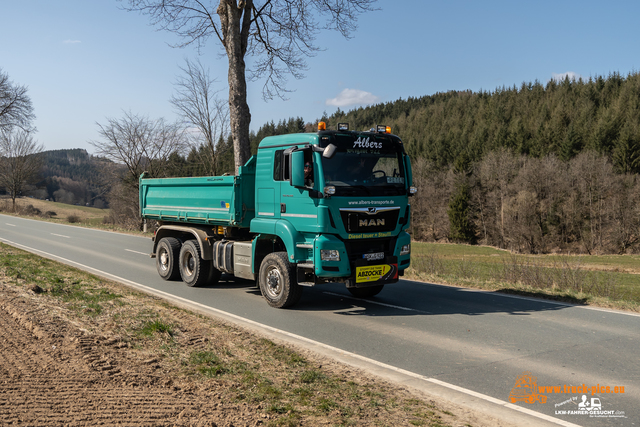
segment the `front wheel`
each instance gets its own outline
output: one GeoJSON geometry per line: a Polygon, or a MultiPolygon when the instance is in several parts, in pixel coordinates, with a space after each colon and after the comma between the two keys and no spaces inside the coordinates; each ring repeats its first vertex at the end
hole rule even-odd
{"type": "Polygon", "coordinates": [[[189,240],[182,245],[179,256],[179,263],[180,275],[184,283],[191,287],[196,287],[204,285],[210,278],[211,262],[201,258],[200,248],[198,244],[195,240],[189,240]]]}
{"type": "Polygon", "coordinates": [[[367,298],[372,297],[380,293],[385,285],[376,285],[378,286],[373,286],[361,288],[347,288],[350,293],[354,296],[360,298],[367,298]]]}
{"type": "Polygon", "coordinates": [[[295,275],[294,266],[288,261],[286,252],[277,252],[269,254],[265,257],[261,264],[259,274],[259,285],[262,294],[270,306],[277,308],[283,308],[292,306],[298,302],[302,293],[302,289],[296,280],[295,275]]]}

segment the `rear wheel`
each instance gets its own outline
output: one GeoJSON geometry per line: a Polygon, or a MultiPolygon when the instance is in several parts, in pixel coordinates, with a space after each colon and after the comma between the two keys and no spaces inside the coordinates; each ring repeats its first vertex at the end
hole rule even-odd
{"type": "Polygon", "coordinates": [[[178,280],[180,273],[177,263],[180,251],[180,242],[178,239],[171,237],[167,237],[160,240],[156,249],[156,265],[159,275],[165,280],[178,280]]]}
{"type": "Polygon", "coordinates": [[[270,306],[278,308],[283,308],[295,305],[299,300],[303,290],[297,282],[293,265],[289,263],[286,252],[276,252],[270,254],[265,257],[261,264],[259,274],[259,284],[261,292],[270,306]]]}
{"type": "Polygon", "coordinates": [[[375,286],[361,288],[347,288],[350,293],[354,296],[360,298],[367,298],[372,297],[378,294],[382,291],[384,285],[379,285],[375,286]]]}
{"type": "Polygon", "coordinates": [[[180,275],[184,283],[191,287],[197,287],[206,284],[209,279],[211,265],[211,261],[201,259],[200,247],[195,240],[189,240],[184,243],[180,251],[179,258],[179,265],[180,275]]]}

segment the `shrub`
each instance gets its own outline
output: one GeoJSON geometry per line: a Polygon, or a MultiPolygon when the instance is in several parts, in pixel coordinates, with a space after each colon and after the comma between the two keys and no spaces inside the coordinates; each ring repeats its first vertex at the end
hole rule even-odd
{"type": "Polygon", "coordinates": [[[67,217],[67,221],[70,223],[79,223],[81,220],[79,216],[75,215],[72,214],[67,217]]]}
{"type": "Polygon", "coordinates": [[[42,213],[40,209],[36,208],[31,204],[30,204],[26,206],[21,213],[27,215],[34,216],[38,216],[42,213]]]}

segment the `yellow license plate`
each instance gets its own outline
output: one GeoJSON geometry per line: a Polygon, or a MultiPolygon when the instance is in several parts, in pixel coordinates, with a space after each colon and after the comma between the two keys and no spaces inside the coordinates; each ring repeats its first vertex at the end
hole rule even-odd
{"type": "Polygon", "coordinates": [[[394,267],[390,265],[376,265],[374,266],[368,266],[356,267],[356,283],[369,282],[374,282],[379,280],[386,275],[392,271],[394,267]]]}

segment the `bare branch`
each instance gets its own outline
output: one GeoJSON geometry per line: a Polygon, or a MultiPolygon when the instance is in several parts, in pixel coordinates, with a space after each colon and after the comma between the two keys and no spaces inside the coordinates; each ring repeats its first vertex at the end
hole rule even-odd
{"type": "Polygon", "coordinates": [[[31,134],[21,129],[17,130],[0,129],[0,184],[5,188],[12,198],[14,212],[16,207],[15,202],[16,198],[20,195],[25,186],[35,179],[42,165],[42,160],[39,154],[43,151],[43,146],[38,144],[33,138],[31,134]]]}
{"type": "Polygon", "coordinates": [[[303,78],[307,67],[305,58],[316,54],[321,49],[314,44],[317,34],[324,29],[338,30],[347,39],[356,28],[357,17],[364,12],[374,10],[375,0],[220,0],[215,2],[211,0],[127,0],[129,11],[137,11],[150,16],[152,24],[178,35],[185,42],[177,46],[185,46],[196,43],[199,48],[203,47],[211,34],[216,34],[229,59],[229,99],[230,125],[234,143],[235,171],[249,159],[249,126],[251,117],[247,99],[247,72],[251,80],[264,79],[263,98],[267,100],[276,97],[285,98],[287,78],[290,74],[297,79],[303,78]],[[244,57],[248,55],[254,59],[248,66],[244,57]],[[220,19],[219,25],[212,19],[216,13],[220,19]]]}
{"type": "Polygon", "coordinates": [[[214,90],[215,80],[210,78],[209,73],[199,61],[195,63],[187,60],[185,66],[180,68],[184,74],[175,81],[176,92],[170,101],[184,120],[185,127],[189,128],[189,134],[194,142],[193,146],[198,154],[202,163],[210,175],[216,175],[219,155],[217,144],[221,137],[225,137],[228,133],[229,119],[229,109],[227,100],[218,98],[221,90],[214,90]]]}
{"type": "Polygon", "coordinates": [[[9,79],[9,76],[0,69],[0,129],[7,130],[13,127],[17,127],[25,131],[35,131],[31,124],[35,117],[30,99],[27,93],[27,87],[14,85],[9,79]]]}
{"type": "Polygon", "coordinates": [[[165,167],[172,153],[182,154],[186,147],[184,129],[179,123],[171,124],[165,123],[164,119],[151,120],[146,117],[136,115],[127,111],[121,119],[108,118],[105,125],[97,123],[102,140],[89,142],[96,150],[96,154],[126,166],[128,171],[128,183],[137,188],[139,176],[146,170],[152,177],[160,177],[165,176],[165,167]]]}

